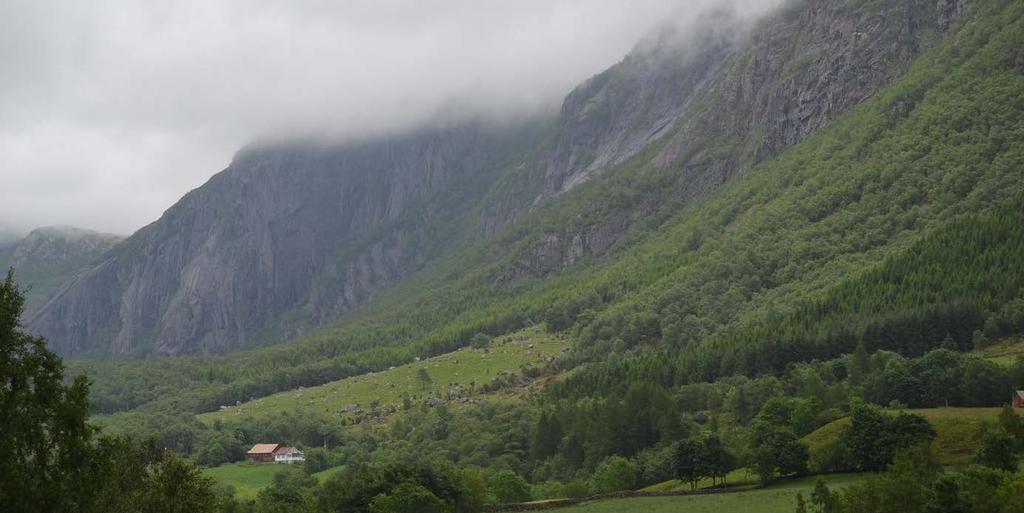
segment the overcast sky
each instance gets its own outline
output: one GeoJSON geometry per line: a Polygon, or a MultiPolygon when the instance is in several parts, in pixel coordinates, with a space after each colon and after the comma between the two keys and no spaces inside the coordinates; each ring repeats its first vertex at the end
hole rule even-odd
{"type": "MultiPolygon", "coordinates": [[[[127,234],[152,221],[183,194],[226,166],[237,149],[254,138],[299,133],[326,133],[340,138],[402,129],[428,121],[439,112],[461,112],[500,116],[554,106],[579,82],[620,60],[643,35],[668,19],[684,25],[702,6],[722,4],[722,0],[236,0],[90,1],[0,0],[0,232],[59,223],[127,234]]],[[[737,0],[748,10],[760,12],[779,0],[737,0]]]]}

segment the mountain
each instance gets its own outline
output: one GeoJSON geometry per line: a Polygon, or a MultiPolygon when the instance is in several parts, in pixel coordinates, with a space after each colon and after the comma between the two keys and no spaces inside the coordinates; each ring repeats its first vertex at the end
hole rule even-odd
{"type": "Polygon", "coordinates": [[[341,145],[295,143],[255,147],[240,151],[229,167],[180,200],[158,220],[130,237],[80,276],[26,322],[31,329],[46,336],[60,353],[143,354],[172,355],[223,352],[286,336],[354,308],[390,284],[417,269],[460,235],[457,214],[471,207],[480,193],[533,136],[533,122],[496,128],[477,124],[341,145]]]}
{"type": "Polygon", "coordinates": [[[0,244],[0,267],[6,268],[13,267],[19,282],[28,289],[26,295],[26,311],[30,312],[39,307],[63,285],[70,281],[78,271],[85,269],[92,262],[123,240],[123,236],[97,232],[85,229],[63,226],[54,226],[35,229],[22,238],[12,240],[5,244],[0,244]]]}
{"type": "Polygon", "coordinates": [[[641,44],[621,62],[584,83],[567,96],[557,117],[497,129],[471,124],[340,145],[290,144],[255,146],[241,152],[227,169],[181,200],[153,224],[137,232],[28,319],[30,329],[47,337],[61,354],[170,355],[219,353],[287,339],[336,319],[445,255],[469,254],[477,242],[500,241],[490,250],[491,259],[518,254],[495,279],[510,286],[608,252],[635,224],[654,224],[826,126],[830,120],[887,86],[940,37],[964,8],[958,0],[878,2],[852,9],[846,1],[796,3],[753,28],[741,26],[726,13],[718,13],[694,37],[662,32],[641,44]],[[613,177],[572,197],[562,197],[614,169],[613,177]],[[521,222],[531,216],[552,220],[523,234],[521,222]],[[624,168],[648,169],[645,179],[635,180],[624,168]]]}
{"type": "MultiPolygon", "coordinates": [[[[680,353],[654,356],[671,367],[658,377],[718,376],[724,363],[753,372],[790,361],[765,357],[789,355],[775,339],[759,344],[760,325],[785,334],[773,321],[819,300],[827,291],[905,251],[914,241],[970,213],[983,212],[1010,201],[1019,192],[1021,96],[1020,26],[1024,17],[1014,2],[989,1],[975,6],[949,27],[945,37],[922,30],[932,45],[889,85],[776,156],[762,160],[701,196],[679,195],[679,176],[653,164],[670,139],[664,137],[621,164],[526,212],[523,218],[482,239],[469,223],[473,236],[386,289],[339,322],[275,346],[198,359],[161,359],[111,364],[76,362],[74,367],[94,378],[93,401],[98,411],[208,411],[221,405],[379,370],[467,346],[479,334],[497,336],[540,324],[575,340],[574,364],[651,350],[680,353]],[[571,252],[538,252],[538,248],[558,248],[558,240],[602,226],[616,215],[630,221],[603,252],[586,254],[582,242],[571,252]]],[[[536,151],[498,176],[481,204],[494,204],[494,190],[503,190],[552,147],[550,138],[536,151]]],[[[849,15],[865,16],[906,3],[896,0],[864,4],[849,15]]],[[[836,355],[849,341],[833,346],[822,337],[813,340],[821,354],[836,355]]],[[[970,323],[1003,307],[986,301],[970,323]]],[[[987,284],[1007,271],[989,266],[981,274],[987,284]]],[[[830,330],[830,323],[818,318],[807,330],[830,330]]],[[[916,309],[908,305],[892,311],[907,312],[913,326],[916,309]]],[[[465,217],[479,220],[485,207],[465,217]]]]}
{"type": "MultiPolygon", "coordinates": [[[[733,394],[734,384],[748,376],[771,386],[778,374],[817,358],[819,362],[840,356],[861,341],[872,349],[919,352],[947,344],[933,333],[951,325],[949,346],[966,347],[965,336],[981,329],[995,337],[1021,333],[1020,267],[1005,264],[1019,258],[1020,244],[1011,228],[1024,196],[1020,175],[1024,158],[1024,5],[1010,0],[975,3],[927,50],[888,86],[773,158],[767,158],[703,197],[675,202],[674,176],[648,163],[661,144],[537,207],[519,221],[431,263],[385,290],[341,322],[275,346],[204,358],[161,358],[112,362],[72,361],[72,371],[87,373],[94,382],[90,400],[97,411],[114,414],[109,422],[148,432],[163,432],[172,417],[287,391],[366,374],[468,346],[480,335],[497,336],[539,325],[573,341],[573,349],[544,372],[572,371],[552,390],[573,403],[619,397],[636,381],[691,392],[722,386],[718,398],[733,394]],[[635,209],[646,196],[657,200],[603,254],[583,257],[568,266],[555,253],[545,269],[534,250],[554,233],[567,233],[603,220],[599,214],[635,209]],[[506,279],[528,262],[527,271],[506,279]]],[[[859,9],[888,9],[900,1],[864,3],[859,9]]],[[[281,417],[266,425],[299,424],[297,417],[281,417]]],[[[700,392],[684,402],[703,411],[700,392]]],[[[518,164],[495,184],[502,184],[522,170],[518,164]]],[[[752,381],[747,397],[761,396],[752,381]]]]}
{"type": "MultiPolygon", "coordinates": [[[[588,118],[577,112],[603,112],[603,127],[627,125],[636,112],[664,112],[673,122],[666,126],[654,121],[639,125],[639,134],[659,133],[660,138],[618,155],[619,174],[576,205],[567,200],[556,206],[563,221],[532,242],[532,247],[505,279],[514,281],[525,276],[541,276],[587,256],[602,256],[633,224],[657,224],[694,201],[708,196],[727,183],[827,126],[831,120],[882,90],[907,71],[918,56],[937,43],[965,8],[958,0],[935,2],[911,0],[861,3],[855,9],[846,1],[794,2],[761,23],[738,45],[735,36],[698,38],[669,61],[686,64],[678,73],[699,79],[679,88],[663,65],[643,66],[631,57],[575,90],[565,101],[558,147],[576,147],[579,154],[598,154],[603,143],[581,144],[575,140],[588,118]],[[651,82],[660,93],[633,107],[618,109],[629,104],[615,88],[645,97],[651,82]],[[660,97],[666,90],[682,93],[668,105],[660,97]],[[703,55],[709,52],[726,58],[712,66],[703,55]],[[621,172],[625,168],[646,170],[644,179],[621,172]]],[[[593,171],[564,164],[548,166],[542,191],[556,191],[594,175],[593,171]]],[[[560,162],[555,151],[552,162],[560,162]]]]}

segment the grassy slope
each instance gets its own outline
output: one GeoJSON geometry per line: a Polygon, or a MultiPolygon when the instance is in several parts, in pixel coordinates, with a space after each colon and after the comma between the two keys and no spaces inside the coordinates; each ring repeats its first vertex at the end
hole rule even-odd
{"type": "MultiPolygon", "coordinates": [[[[950,465],[968,463],[980,446],[980,441],[977,435],[985,422],[995,422],[1001,408],[934,408],[907,410],[923,416],[936,428],[937,436],[933,443],[940,463],[950,465]]],[[[805,441],[809,444],[812,455],[823,446],[838,439],[842,430],[851,423],[849,417],[845,417],[824,426],[805,437],[805,441]]]]}
{"type": "Polygon", "coordinates": [[[1015,363],[1019,357],[1024,356],[1024,337],[1013,337],[1001,341],[988,347],[981,351],[975,351],[974,353],[998,364],[1007,366],[1015,363]]]}
{"type": "Polygon", "coordinates": [[[235,488],[237,495],[244,498],[254,497],[263,488],[270,485],[275,474],[283,470],[283,465],[272,463],[255,464],[246,462],[227,464],[203,470],[204,475],[212,478],[221,483],[228,484],[235,488]]]}
{"type": "MultiPolygon", "coordinates": [[[[759,483],[759,478],[749,468],[740,468],[732,471],[727,475],[726,480],[729,485],[747,485],[759,483]]],[[[642,489],[641,491],[652,492],[663,492],[689,490],[690,486],[689,483],[678,480],[671,480],[655,484],[642,489]]],[[[713,486],[712,481],[706,478],[698,482],[698,488],[707,488],[713,486]]]]}
{"type": "MultiPolygon", "coordinates": [[[[723,494],[695,496],[661,497],[635,498],[598,501],[557,510],[566,513],[617,513],[621,512],[670,513],[682,512],[689,513],[790,513],[796,509],[796,493],[801,492],[808,496],[817,478],[812,477],[798,480],[788,481],[760,490],[723,494]]],[[[863,475],[833,475],[824,477],[830,486],[834,488],[843,487],[864,478],[863,475]]]]}
{"type": "Polygon", "coordinates": [[[211,423],[216,419],[236,421],[288,412],[297,415],[331,415],[344,418],[343,407],[356,404],[368,410],[376,400],[379,407],[400,406],[405,396],[420,398],[443,393],[455,384],[466,388],[471,384],[481,385],[500,375],[504,371],[517,372],[524,365],[544,366],[547,358],[559,356],[570,345],[565,339],[547,334],[535,328],[492,340],[487,350],[467,348],[384,371],[345,379],[319,386],[279,393],[238,406],[200,415],[200,420],[211,423]],[[426,369],[433,383],[427,386],[418,379],[418,371],[426,369]]]}
{"type": "MultiPolygon", "coordinates": [[[[227,464],[203,470],[204,475],[212,478],[219,483],[227,484],[235,488],[237,496],[243,498],[253,498],[261,490],[271,484],[275,474],[285,470],[285,465],[270,463],[255,464],[246,462],[227,464]]],[[[321,483],[337,473],[343,471],[345,467],[338,466],[311,475],[321,483]]]]}
{"type": "Polygon", "coordinates": [[[312,474],[312,476],[318,480],[321,484],[334,475],[344,470],[346,466],[340,466],[331,468],[312,474]]]}

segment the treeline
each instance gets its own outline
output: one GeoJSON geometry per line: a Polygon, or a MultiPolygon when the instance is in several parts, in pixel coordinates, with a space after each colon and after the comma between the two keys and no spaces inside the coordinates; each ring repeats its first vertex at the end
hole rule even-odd
{"type": "MultiPolygon", "coordinates": [[[[913,407],[958,406],[993,406],[1003,404],[1011,391],[1024,382],[1024,361],[1003,367],[985,359],[947,349],[936,349],[918,358],[907,358],[888,350],[869,354],[860,343],[852,353],[835,359],[790,364],[781,374],[754,377],[732,376],[711,382],[692,383],[679,370],[680,357],[666,350],[611,357],[605,362],[589,364],[548,385],[537,403],[506,405],[489,403],[456,409],[409,404],[394,417],[390,433],[367,431],[326,417],[293,415],[289,412],[205,425],[190,415],[134,415],[118,417],[118,429],[157,438],[160,445],[195,457],[200,464],[212,466],[241,459],[247,447],[262,440],[284,440],[307,447],[327,447],[331,450],[320,459],[323,467],[345,465],[367,458],[391,440],[401,440],[401,452],[424,458],[443,458],[462,465],[512,470],[534,481],[570,481],[590,474],[609,456],[635,458],[706,429],[709,424],[746,429],[769,400],[790,397],[788,428],[800,437],[848,412],[851,397],[874,404],[913,407]]],[[[725,435],[729,444],[742,443],[725,435]]],[[[937,344],[952,346],[947,339],[937,344]]]]}
{"type": "MultiPolygon", "coordinates": [[[[641,379],[667,386],[734,375],[780,374],[792,363],[830,359],[861,346],[870,351],[885,349],[912,357],[940,347],[952,350],[983,349],[991,340],[1024,332],[1024,267],[1018,264],[1024,260],[1024,196],[1009,205],[985,214],[969,216],[926,237],[861,276],[846,280],[828,291],[823,299],[806,302],[789,315],[770,314],[749,326],[708,338],[706,343],[668,344],[653,352],[637,351],[632,356],[610,358],[608,362],[593,365],[553,388],[562,391],[585,379],[592,383],[580,386],[582,395],[641,379]]],[[[630,328],[649,338],[658,336],[658,319],[640,315],[630,328]]]]}
{"type": "MultiPolygon", "coordinates": [[[[795,364],[780,376],[736,376],[709,383],[695,383],[664,387],[642,379],[595,390],[581,397],[580,380],[573,379],[576,389],[553,385],[538,404],[491,402],[456,409],[422,404],[395,414],[387,432],[342,426],[324,419],[301,417],[285,413],[242,422],[219,422],[210,426],[186,419],[162,418],[151,428],[161,444],[194,455],[201,464],[214,465],[241,459],[250,444],[271,438],[309,447],[309,472],[366,461],[445,460],[462,467],[473,467],[491,471],[511,471],[540,487],[549,482],[581,489],[580,480],[587,480],[611,457],[627,458],[635,467],[637,485],[652,484],[672,478],[673,446],[682,440],[719,436],[739,467],[757,467],[757,448],[771,444],[749,442],[762,426],[773,426],[756,437],[776,443],[791,442],[851,412],[851,402],[916,407],[998,405],[1006,402],[1014,383],[1024,383],[1024,360],[1007,369],[973,356],[941,349],[913,359],[889,352],[865,353],[862,347],[853,353],[831,361],[795,364]]],[[[818,471],[858,468],[849,457],[832,456],[811,464],[818,471]]]]}
{"type": "Polygon", "coordinates": [[[845,281],[828,291],[825,298],[799,306],[793,315],[772,316],[734,334],[728,334],[699,349],[686,367],[688,374],[705,377],[737,373],[750,374],[778,372],[791,362],[828,358],[863,344],[870,351],[885,349],[909,356],[920,355],[945,343],[950,349],[969,350],[974,346],[976,332],[982,332],[989,339],[1024,332],[1024,266],[1018,265],[1024,258],[1024,201],[1023,197],[990,213],[969,216],[931,234],[858,278],[845,281]]]}
{"type": "MultiPolygon", "coordinates": [[[[753,421],[743,447],[731,446],[720,432],[702,429],[633,458],[608,456],[591,472],[571,480],[537,480],[532,484],[515,470],[497,467],[486,468],[447,461],[451,453],[421,452],[400,442],[395,449],[379,448],[368,458],[350,462],[346,468],[321,484],[307,474],[318,468],[284,468],[271,486],[261,491],[254,500],[232,498],[231,490],[222,490],[222,501],[230,506],[229,511],[368,511],[465,512],[478,511],[483,505],[522,502],[534,499],[568,497],[576,498],[631,489],[676,478],[692,487],[706,484],[727,486],[727,476],[735,469],[748,465],[764,483],[783,477],[804,475],[808,472],[808,449],[790,427],[788,419],[793,400],[776,398],[766,403],[753,421]]],[[[855,406],[851,426],[839,441],[846,455],[850,455],[850,468],[865,469],[886,468],[901,451],[929,442],[936,435],[928,422],[915,414],[886,414],[876,407],[855,406]]],[[[463,436],[455,435],[446,441],[457,448],[463,436]]],[[[442,411],[441,417],[452,415],[442,411]]]]}

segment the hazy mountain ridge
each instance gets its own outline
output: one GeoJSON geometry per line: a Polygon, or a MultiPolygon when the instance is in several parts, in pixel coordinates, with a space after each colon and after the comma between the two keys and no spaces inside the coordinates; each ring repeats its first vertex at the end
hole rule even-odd
{"type": "Polygon", "coordinates": [[[98,232],[80,228],[65,226],[38,227],[19,239],[14,239],[0,246],[0,265],[4,268],[13,267],[20,282],[27,287],[26,302],[26,311],[30,312],[42,305],[46,299],[75,275],[79,271],[123,240],[123,236],[98,232]]]}
{"type": "MultiPolygon", "coordinates": [[[[542,277],[553,270],[608,251],[636,223],[655,223],[692,202],[709,195],[733,178],[744,175],[754,164],[769,159],[825,127],[829,121],[874,95],[908,70],[918,56],[941,40],[941,35],[966,8],[961,0],[876,2],[855,8],[843,0],[794,3],[759,24],[742,46],[730,46],[731,39],[715,39],[703,49],[727,61],[717,64],[719,72],[685,90],[673,103],[682,107],[691,106],[658,131],[657,137],[639,149],[619,155],[619,162],[632,157],[629,167],[654,170],[647,177],[649,183],[639,185],[626,180],[592,195],[585,204],[586,215],[565,220],[532,241],[529,249],[502,274],[501,281],[514,282],[526,277],[542,277]],[[614,193],[617,205],[609,207],[607,199],[614,193]]],[[[577,185],[589,175],[570,166],[548,168],[544,189],[557,191],[565,182],[577,185]]],[[[580,104],[593,111],[610,99],[601,87],[589,100],[576,99],[594,88],[590,81],[569,95],[565,105],[580,104]]],[[[666,103],[657,95],[653,96],[639,110],[666,103]]],[[[623,74],[618,68],[633,66],[629,58],[604,74],[623,74]]],[[[568,127],[563,107],[562,134],[582,129],[568,127]]]]}
{"type": "Polygon", "coordinates": [[[283,339],[335,319],[443,253],[458,253],[471,236],[486,238],[538,208],[551,209],[553,224],[498,249],[521,251],[522,257],[509,264],[499,278],[505,283],[543,275],[591,256],[604,255],[637,221],[656,222],[692,200],[707,195],[754,164],[806,138],[833,117],[871,96],[905,70],[963,8],[959,1],[902,0],[851,8],[847,1],[798,3],[761,24],[743,45],[713,34],[694,47],[646,47],[577,88],[565,99],[555,132],[540,122],[532,130],[488,131],[472,126],[409,135],[339,147],[289,146],[243,151],[230,167],[172,207],[160,220],[140,231],[31,317],[28,325],[64,354],[161,354],[218,353],[283,339]],[[608,170],[631,163],[656,172],[656,187],[598,191],[566,200],[554,199],[608,170]],[[585,215],[558,216],[560,207],[583,201],[585,215]]]}
{"type": "Polygon", "coordinates": [[[253,148],[240,152],[230,166],[170,208],[159,220],[140,230],[28,320],[29,327],[53,341],[52,345],[64,354],[108,352],[113,355],[215,353],[243,347],[265,340],[268,328],[281,332],[288,327],[270,326],[286,313],[304,319],[292,329],[313,325],[356,306],[392,281],[424,264],[432,248],[455,234],[432,232],[432,221],[468,208],[475,194],[452,194],[484,185],[500,170],[502,147],[519,141],[521,127],[499,128],[468,126],[342,146],[292,145],[253,148]]]}

